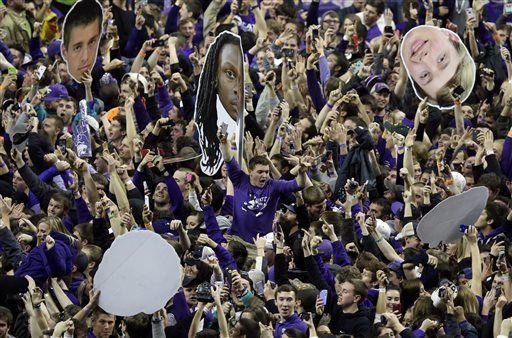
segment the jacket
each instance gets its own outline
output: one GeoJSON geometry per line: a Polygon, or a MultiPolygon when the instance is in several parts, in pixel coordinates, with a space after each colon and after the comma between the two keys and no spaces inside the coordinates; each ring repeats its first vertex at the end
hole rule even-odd
{"type": "Polygon", "coordinates": [[[58,232],[53,231],[49,234],[55,240],[55,244],[49,251],[44,243],[35,247],[29,252],[15,272],[15,276],[23,276],[30,275],[40,287],[48,278],[55,277],[62,277],[72,273],[75,258],[77,254],[76,244],[72,243],[68,236],[58,232]]]}
{"type": "Polygon", "coordinates": [[[15,11],[10,8],[7,8],[6,14],[0,23],[0,28],[4,29],[7,33],[5,38],[4,43],[8,45],[15,45],[15,44],[23,46],[24,50],[29,50],[29,41],[32,35],[32,24],[31,22],[33,19],[28,11],[24,10],[19,13],[15,11]]]}
{"type": "Polygon", "coordinates": [[[357,144],[351,147],[342,165],[338,171],[338,178],[335,187],[335,195],[343,200],[345,196],[344,186],[348,179],[354,178],[361,186],[367,181],[367,190],[371,193],[376,191],[376,178],[371,165],[368,153],[373,149],[374,145],[372,138],[368,130],[361,127],[355,129],[357,144]]]}
{"type": "Polygon", "coordinates": [[[333,334],[338,334],[343,333],[351,335],[355,337],[369,337],[371,328],[372,325],[365,310],[361,309],[354,313],[344,313],[341,307],[337,306],[336,312],[332,313],[332,318],[329,327],[333,334]]]}

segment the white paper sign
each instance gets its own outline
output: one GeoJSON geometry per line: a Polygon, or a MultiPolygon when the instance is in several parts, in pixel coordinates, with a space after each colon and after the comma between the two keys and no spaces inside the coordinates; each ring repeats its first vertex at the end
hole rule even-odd
{"type": "Polygon", "coordinates": [[[163,308],[166,304],[175,294],[181,285],[181,277],[182,271],[180,260],[173,247],[157,234],[150,231],[141,230],[130,232],[116,238],[112,245],[105,253],[94,279],[94,289],[100,291],[99,306],[108,313],[123,316],[131,316],[141,312],[151,314],[163,308]]]}
{"type": "Polygon", "coordinates": [[[460,229],[460,224],[473,225],[482,212],[486,205],[489,194],[487,187],[475,187],[463,193],[448,198],[437,205],[420,220],[417,229],[418,236],[423,242],[427,243],[432,247],[437,246],[440,242],[447,243],[454,242],[464,236],[460,229]]]}

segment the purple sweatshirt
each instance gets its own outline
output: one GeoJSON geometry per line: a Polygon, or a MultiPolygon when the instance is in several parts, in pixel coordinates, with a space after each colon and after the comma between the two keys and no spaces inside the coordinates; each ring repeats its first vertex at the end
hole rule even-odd
{"type": "Polygon", "coordinates": [[[299,316],[295,313],[290,317],[281,322],[276,323],[276,328],[274,332],[274,338],[281,338],[283,333],[286,329],[297,329],[303,333],[306,333],[308,328],[307,324],[299,318],[299,316]]]}
{"type": "Polygon", "coordinates": [[[269,179],[262,189],[251,185],[249,176],[241,170],[236,160],[233,157],[227,164],[228,175],[234,186],[234,206],[233,210],[234,214],[232,226],[229,233],[240,237],[251,244],[257,234],[265,235],[272,231],[272,225],[275,214],[281,195],[295,192],[301,189],[295,180],[290,181],[269,179]]]}

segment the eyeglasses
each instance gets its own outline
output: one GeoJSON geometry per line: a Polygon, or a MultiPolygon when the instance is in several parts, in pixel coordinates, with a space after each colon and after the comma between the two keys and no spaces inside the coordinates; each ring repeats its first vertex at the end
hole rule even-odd
{"type": "Polygon", "coordinates": [[[338,20],[331,20],[327,19],[329,20],[324,20],[325,23],[330,24],[334,24],[338,23],[339,25],[340,21],[338,20]]]}

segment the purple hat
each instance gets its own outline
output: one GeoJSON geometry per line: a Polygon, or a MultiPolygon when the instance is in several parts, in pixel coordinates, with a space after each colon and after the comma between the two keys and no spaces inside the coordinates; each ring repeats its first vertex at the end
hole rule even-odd
{"type": "Polygon", "coordinates": [[[471,268],[465,268],[461,270],[458,275],[458,278],[472,279],[472,272],[471,268]]]}
{"type": "Polygon", "coordinates": [[[375,84],[383,81],[381,77],[377,75],[371,75],[363,81],[364,86],[370,91],[375,84]]]}
{"type": "Polygon", "coordinates": [[[393,215],[397,216],[403,208],[404,204],[400,202],[393,202],[391,206],[391,208],[393,215]]]}
{"type": "Polygon", "coordinates": [[[392,92],[391,91],[389,87],[386,83],[382,82],[377,82],[372,88],[370,92],[371,94],[376,93],[378,93],[384,90],[387,90],[388,92],[392,92]]]}
{"type": "Polygon", "coordinates": [[[47,53],[49,58],[52,59],[58,54],[60,54],[60,49],[62,41],[59,39],[55,39],[48,45],[47,49],[47,53]]]}
{"type": "Polygon", "coordinates": [[[411,120],[407,118],[405,118],[402,120],[402,124],[410,128],[411,129],[415,128],[414,127],[414,122],[411,120]]]}
{"type": "Polygon", "coordinates": [[[330,258],[333,252],[333,248],[331,242],[328,240],[324,239],[321,244],[317,247],[319,253],[321,253],[323,258],[330,258]]]}
{"type": "Polygon", "coordinates": [[[394,272],[400,277],[403,275],[402,264],[400,261],[396,260],[389,263],[388,266],[389,269],[394,272]]]}
{"type": "Polygon", "coordinates": [[[52,102],[62,98],[66,98],[69,97],[68,91],[67,90],[65,86],[59,83],[52,85],[49,86],[49,90],[48,94],[45,95],[42,100],[48,102],[52,102]]]}

